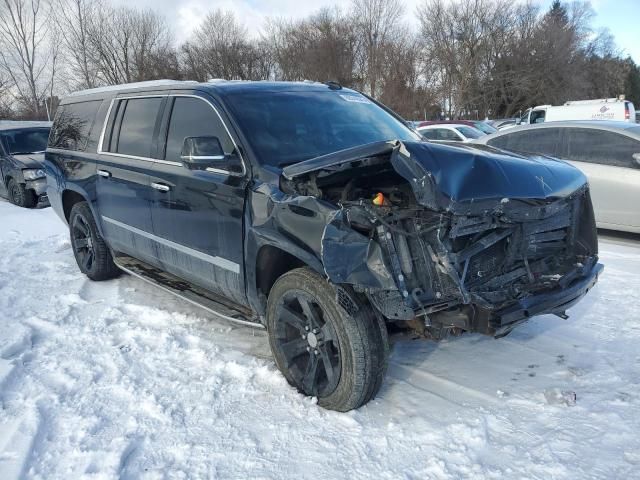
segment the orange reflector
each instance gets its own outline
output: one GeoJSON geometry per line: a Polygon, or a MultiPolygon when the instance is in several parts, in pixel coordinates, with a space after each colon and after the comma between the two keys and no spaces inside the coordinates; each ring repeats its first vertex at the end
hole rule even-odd
{"type": "Polygon", "coordinates": [[[383,194],[384,193],[378,192],[372,201],[374,205],[378,206],[382,206],[386,204],[386,200],[383,194]]]}

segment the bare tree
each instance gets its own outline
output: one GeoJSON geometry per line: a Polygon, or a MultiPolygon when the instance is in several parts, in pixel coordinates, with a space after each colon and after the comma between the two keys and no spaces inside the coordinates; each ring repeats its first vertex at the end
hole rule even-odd
{"type": "Polygon", "coordinates": [[[42,109],[43,103],[49,91],[52,77],[48,75],[50,55],[50,47],[47,43],[49,13],[40,0],[3,0],[0,6],[0,64],[9,78],[18,100],[23,105],[27,115],[36,118],[42,115],[42,109]]]}
{"type": "Polygon", "coordinates": [[[193,34],[191,40],[182,47],[184,61],[190,77],[200,80],[211,78],[239,79],[241,80],[269,78],[269,60],[267,52],[257,40],[251,41],[246,27],[237,20],[232,12],[227,12],[217,9],[208,14],[200,26],[193,34]]]}
{"type": "Polygon", "coordinates": [[[305,19],[291,21],[280,19],[270,23],[267,30],[268,33],[264,40],[271,47],[279,78],[286,80],[296,80],[337,81],[344,85],[362,87],[361,79],[356,78],[356,65],[361,44],[352,18],[344,14],[341,10],[325,8],[305,19]]]}
{"type": "Polygon", "coordinates": [[[91,88],[97,86],[99,81],[97,67],[95,60],[96,53],[90,40],[90,29],[98,20],[99,12],[104,6],[101,0],[51,0],[54,7],[54,14],[64,49],[66,60],[66,66],[69,70],[72,80],[80,88],[91,88]]]}
{"type": "Polygon", "coordinates": [[[0,68],[0,120],[4,119],[8,119],[12,118],[14,113],[11,108],[11,104],[10,97],[8,90],[10,84],[9,80],[5,77],[4,72],[0,68]]]}
{"type": "Polygon", "coordinates": [[[352,0],[352,8],[354,17],[356,21],[357,31],[364,41],[363,58],[363,63],[368,81],[369,94],[375,97],[377,93],[378,82],[383,57],[382,52],[387,44],[395,43],[400,30],[401,20],[403,13],[403,7],[400,0],[352,0]]]}
{"type": "Polygon", "coordinates": [[[158,73],[177,72],[177,60],[170,31],[164,18],[151,10],[140,10],[123,7],[103,7],[93,20],[88,31],[89,46],[95,56],[93,60],[100,79],[107,84],[127,83],[158,78],[158,73]]]}

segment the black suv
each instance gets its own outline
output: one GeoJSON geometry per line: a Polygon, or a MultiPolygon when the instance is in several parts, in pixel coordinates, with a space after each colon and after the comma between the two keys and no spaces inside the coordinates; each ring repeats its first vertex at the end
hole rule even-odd
{"type": "Polygon", "coordinates": [[[267,329],[275,362],[289,382],[327,408],[344,411],[364,405],[381,386],[388,358],[387,327],[411,329],[432,339],[467,330],[500,336],[531,316],[550,312],[561,316],[594,285],[603,266],[597,263],[597,238],[586,179],[578,170],[560,161],[507,154],[491,149],[424,143],[398,116],[366,96],[333,83],[195,82],[160,81],[83,91],[64,99],[58,111],[45,157],[51,205],[69,225],[73,249],[80,269],[92,280],[110,279],[122,269],[229,319],[267,329]]]}
{"type": "Polygon", "coordinates": [[[48,204],[46,193],[46,181],[42,164],[49,134],[51,122],[36,122],[0,121],[0,195],[7,197],[13,204],[23,207],[32,208],[40,204],[44,206],[48,204]]]}

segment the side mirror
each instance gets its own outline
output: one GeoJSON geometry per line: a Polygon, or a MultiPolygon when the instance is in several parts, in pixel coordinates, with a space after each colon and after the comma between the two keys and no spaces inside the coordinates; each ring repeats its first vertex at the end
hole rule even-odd
{"type": "Polygon", "coordinates": [[[634,160],[637,166],[640,167],[640,153],[636,153],[632,155],[632,157],[634,160]]]}
{"type": "Polygon", "coordinates": [[[515,123],[516,125],[520,125],[522,123],[522,119],[521,118],[517,118],[515,123]]]}
{"type": "Polygon", "coordinates": [[[201,137],[189,137],[185,138],[181,154],[181,159],[186,166],[205,167],[221,162],[225,160],[225,155],[218,138],[213,136],[205,136],[201,137]]]}

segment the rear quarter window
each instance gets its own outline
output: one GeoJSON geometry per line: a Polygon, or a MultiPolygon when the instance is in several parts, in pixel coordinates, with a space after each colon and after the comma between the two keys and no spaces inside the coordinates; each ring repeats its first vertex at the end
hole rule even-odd
{"type": "Polygon", "coordinates": [[[632,156],[636,153],[640,153],[640,141],[624,135],[604,130],[577,128],[568,129],[567,136],[567,144],[566,159],[571,160],[613,166],[632,168],[636,167],[632,156]]]}
{"type": "Polygon", "coordinates": [[[73,103],[59,106],[51,131],[49,138],[48,147],[69,150],[84,151],[97,113],[103,100],[92,101],[73,103]]]}

